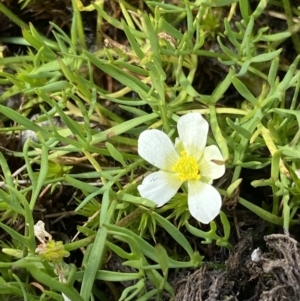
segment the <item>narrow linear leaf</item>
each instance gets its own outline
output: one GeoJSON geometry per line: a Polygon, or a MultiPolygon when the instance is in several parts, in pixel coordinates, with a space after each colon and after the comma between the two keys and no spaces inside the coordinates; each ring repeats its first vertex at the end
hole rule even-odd
{"type": "Polygon", "coordinates": [[[167,231],[178,244],[184,248],[190,257],[191,258],[193,258],[193,253],[194,253],[192,248],[188,241],[182,233],[172,224],[164,218],[158,214],[154,212],[151,212],[151,214],[160,225],[161,226],[167,231]]]}
{"type": "Polygon", "coordinates": [[[279,55],[282,51],[282,49],[278,49],[278,50],[268,53],[258,55],[252,58],[251,57],[251,62],[264,62],[269,61],[279,56],[279,55]]]}
{"type": "Polygon", "coordinates": [[[243,82],[238,79],[237,77],[233,77],[232,82],[234,86],[243,97],[255,105],[257,102],[257,100],[253,95],[248,89],[243,82]]]}

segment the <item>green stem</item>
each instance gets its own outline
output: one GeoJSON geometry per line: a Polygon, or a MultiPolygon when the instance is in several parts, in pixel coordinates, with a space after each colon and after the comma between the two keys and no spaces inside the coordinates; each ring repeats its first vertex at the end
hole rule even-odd
{"type": "Polygon", "coordinates": [[[241,173],[242,167],[238,165],[236,166],[235,166],[233,175],[231,183],[235,183],[234,182],[239,179],[241,173]]]}
{"type": "MultiPolygon", "coordinates": [[[[290,4],[290,0],[284,0],[282,2],[285,13],[287,20],[287,24],[290,31],[294,25],[293,19],[292,12],[290,4]]],[[[300,54],[300,42],[298,38],[298,32],[296,33],[292,33],[292,36],[291,36],[294,47],[298,54],[300,54]]]]}
{"type": "Polygon", "coordinates": [[[290,208],[288,204],[288,198],[289,200],[288,196],[283,198],[283,226],[284,230],[289,230],[290,218],[290,208]]]}
{"type": "Polygon", "coordinates": [[[80,248],[85,247],[92,243],[95,239],[95,236],[97,235],[92,235],[87,237],[64,245],[66,251],[71,251],[76,250],[80,248]]]}

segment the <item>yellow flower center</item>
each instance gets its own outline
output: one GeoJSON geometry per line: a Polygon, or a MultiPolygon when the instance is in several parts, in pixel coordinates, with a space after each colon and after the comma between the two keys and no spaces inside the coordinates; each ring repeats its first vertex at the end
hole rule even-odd
{"type": "Polygon", "coordinates": [[[194,157],[190,156],[188,156],[186,151],[182,151],[179,159],[172,169],[173,171],[178,173],[179,178],[183,181],[192,180],[199,180],[201,177],[197,161],[194,157]]]}

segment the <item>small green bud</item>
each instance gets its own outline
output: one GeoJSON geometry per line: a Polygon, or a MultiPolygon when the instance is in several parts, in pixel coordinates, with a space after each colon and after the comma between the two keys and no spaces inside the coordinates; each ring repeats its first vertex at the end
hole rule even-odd
{"type": "Polygon", "coordinates": [[[57,242],[53,240],[49,240],[46,244],[41,244],[37,247],[36,252],[40,255],[42,259],[49,262],[56,263],[56,264],[62,262],[64,257],[68,257],[70,254],[69,252],[65,250],[62,241],[57,242]]]}

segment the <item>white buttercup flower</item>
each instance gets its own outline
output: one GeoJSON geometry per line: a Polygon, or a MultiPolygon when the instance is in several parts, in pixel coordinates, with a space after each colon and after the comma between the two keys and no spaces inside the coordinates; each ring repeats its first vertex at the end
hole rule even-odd
{"type": "Polygon", "coordinates": [[[162,206],[170,200],[176,193],[183,183],[187,183],[188,195],[188,205],[191,215],[199,221],[206,224],[215,218],[219,213],[222,203],[221,197],[217,190],[211,185],[213,180],[221,177],[225,172],[224,159],[218,147],[214,145],[206,147],[207,136],[209,127],[207,121],[198,113],[189,113],[179,118],[177,126],[179,136],[175,142],[175,147],[167,135],[161,131],[154,129],[142,132],[138,140],[138,152],[141,157],[156,167],[161,169],[145,177],[142,184],[137,187],[141,196],[150,200],[157,204],[158,207],[162,206]]]}

